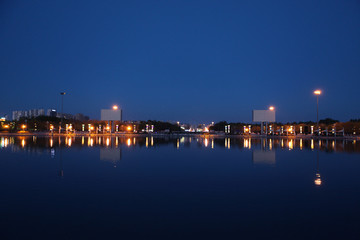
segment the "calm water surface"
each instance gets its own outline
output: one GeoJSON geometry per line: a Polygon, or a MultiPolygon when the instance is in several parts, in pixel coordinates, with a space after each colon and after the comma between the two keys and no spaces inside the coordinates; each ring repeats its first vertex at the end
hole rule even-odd
{"type": "Polygon", "coordinates": [[[360,141],[322,140],[199,138],[180,137],[176,138],[134,137],[107,138],[103,137],[49,138],[31,137],[0,137],[0,239],[360,239],[360,141]]]}

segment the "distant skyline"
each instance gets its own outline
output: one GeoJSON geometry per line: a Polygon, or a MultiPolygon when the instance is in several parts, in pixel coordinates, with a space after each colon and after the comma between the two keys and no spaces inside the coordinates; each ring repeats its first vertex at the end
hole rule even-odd
{"type": "Polygon", "coordinates": [[[117,104],[123,109],[124,120],[146,120],[151,119],[167,121],[198,122],[217,122],[223,120],[231,122],[251,122],[251,110],[275,106],[277,113],[277,122],[316,120],[316,98],[312,92],[316,89],[321,89],[319,119],[328,117],[343,121],[360,117],[359,91],[360,87],[360,2],[355,0],[341,1],[115,1],[18,1],[4,0],[0,2],[0,76],[1,82],[0,115],[9,114],[14,110],[26,110],[36,108],[55,108],[60,111],[60,92],[65,91],[64,102],[64,112],[73,114],[80,113],[99,119],[101,109],[117,104]]]}

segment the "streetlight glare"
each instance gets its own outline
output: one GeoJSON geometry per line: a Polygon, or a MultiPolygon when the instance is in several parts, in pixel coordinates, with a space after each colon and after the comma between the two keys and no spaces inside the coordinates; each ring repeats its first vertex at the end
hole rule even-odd
{"type": "Polygon", "coordinates": [[[116,105],[114,105],[113,108],[113,110],[118,110],[118,106],[116,105]]]}
{"type": "Polygon", "coordinates": [[[314,93],[316,95],[321,95],[322,91],[320,90],[315,90],[314,93]]]}
{"type": "Polygon", "coordinates": [[[271,111],[273,111],[275,108],[272,106],[270,106],[269,109],[271,111]]]}

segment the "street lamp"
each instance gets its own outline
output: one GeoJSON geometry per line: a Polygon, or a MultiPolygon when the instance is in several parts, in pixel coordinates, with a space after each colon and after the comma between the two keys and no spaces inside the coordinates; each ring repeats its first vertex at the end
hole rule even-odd
{"type": "Polygon", "coordinates": [[[61,98],[61,120],[60,124],[59,133],[61,133],[60,130],[61,132],[63,117],[63,98],[66,93],[67,92],[60,92],[61,98]]]}
{"type": "Polygon", "coordinates": [[[318,118],[319,112],[319,95],[321,95],[322,91],[320,90],[315,90],[314,93],[316,95],[317,99],[317,127],[318,135],[320,135],[319,128],[319,122],[318,118]]]}
{"type": "Polygon", "coordinates": [[[271,111],[273,111],[275,108],[272,106],[270,106],[269,109],[271,111]]]}

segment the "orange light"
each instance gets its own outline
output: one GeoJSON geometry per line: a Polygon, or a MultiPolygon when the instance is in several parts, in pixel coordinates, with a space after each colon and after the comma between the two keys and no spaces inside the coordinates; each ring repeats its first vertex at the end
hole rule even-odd
{"type": "Polygon", "coordinates": [[[23,129],[27,128],[26,127],[26,125],[24,124],[20,127],[23,129]]]}
{"type": "Polygon", "coordinates": [[[118,106],[116,105],[115,104],[112,108],[114,109],[112,110],[118,110],[118,106]]]}
{"type": "Polygon", "coordinates": [[[271,111],[273,111],[275,108],[272,106],[270,106],[269,109],[271,111]]]}
{"type": "Polygon", "coordinates": [[[322,183],[322,181],[319,174],[317,174],[317,177],[314,181],[315,185],[320,186],[322,183]]]}
{"type": "Polygon", "coordinates": [[[127,129],[129,131],[131,131],[132,127],[131,129],[131,126],[128,126],[127,129]]]}
{"type": "Polygon", "coordinates": [[[9,127],[9,125],[5,125],[2,127],[8,129],[9,127]]]}
{"type": "Polygon", "coordinates": [[[321,90],[315,90],[314,93],[316,95],[321,95],[322,91],[321,93],[321,90]]]}
{"type": "Polygon", "coordinates": [[[92,126],[91,125],[90,130],[94,130],[94,127],[92,126]]]}

